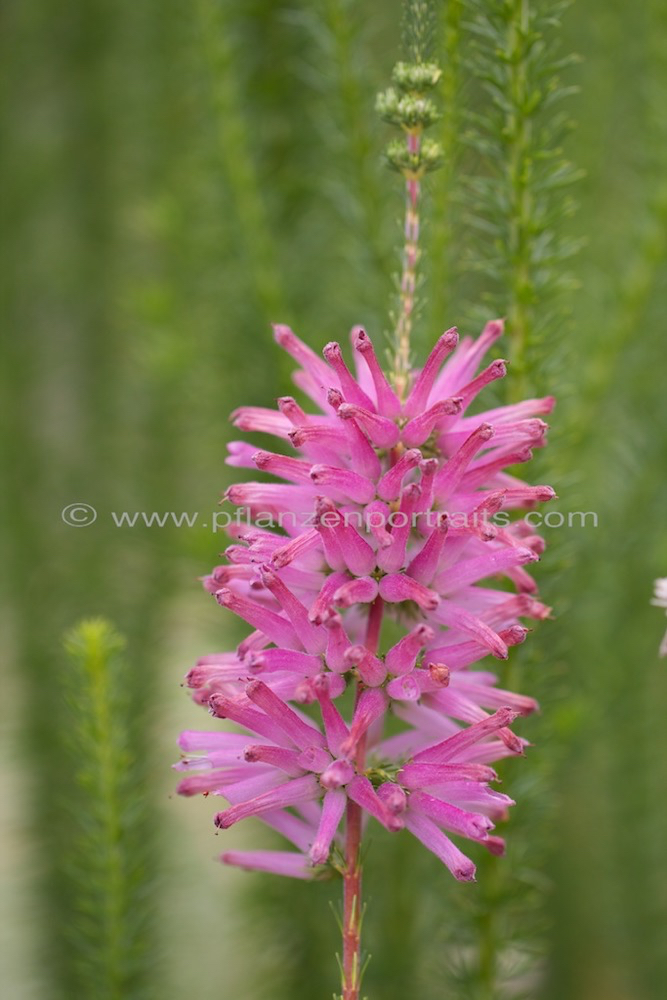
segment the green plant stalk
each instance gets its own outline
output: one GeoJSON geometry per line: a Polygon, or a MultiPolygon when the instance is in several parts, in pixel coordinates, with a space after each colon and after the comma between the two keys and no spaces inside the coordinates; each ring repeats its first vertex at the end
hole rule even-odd
{"type": "Polygon", "coordinates": [[[383,275],[389,267],[388,257],[382,240],[382,206],[377,185],[373,175],[373,154],[372,137],[363,111],[367,106],[366,88],[355,61],[355,53],[353,45],[355,24],[349,0],[328,0],[325,11],[326,23],[333,41],[343,132],[348,155],[348,169],[353,170],[356,189],[356,199],[364,231],[356,235],[362,237],[368,257],[378,272],[383,275]]]}
{"type": "Polygon", "coordinates": [[[530,236],[531,232],[531,164],[532,148],[531,123],[527,110],[529,98],[529,82],[526,62],[527,48],[529,44],[530,12],[529,0],[511,0],[511,15],[508,26],[507,48],[509,109],[506,114],[505,129],[507,148],[506,176],[509,208],[508,246],[507,250],[510,268],[508,286],[508,333],[511,345],[512,376],[509,386],[510,397],[516,400],[524,398],[526,386],[526,354],[532,331],[532,304],[535,298],[534,277],[531,264],[530,236]]]}
{"type": "Polygon", "coordinates": [[[456,307],[455,296],[456,279],[454,249],[455,244],[453,203],[457,185],[457,173],[460,153],[461,121],[460,98],[463,0],[448,0],[442,11],[440,29],[443,40],[442,75],[439,93],[443,110],[438,139],[443,150],[442,163],[430,197],[432,204],[432,217],[438,224],[431,226],[428,238],[428,254],[432,275],[429,297],[431,301],[429,328],[435,330],[456,307]]]}
{"type": "MultiPolygon", "coordinates": [[[[343,879],[343,925],[342,1000],[359,1000],[363,969],[361,954],[361,926],[363,917],[361,844],[362,840],[362,810],[358,804],[348,800],[346,812],[345,851],[345,865],[343,879]]],[[[373,653],[377,652],[384,610],[384,601],[378,597],[371,606],[365,642],[366,648],[373,653]]],[[[365,737],[358,742],[356,753],[356,767],[358,771],[363,770],[365,753],[365,737]]],[[[357,699],[362,689],[358,682],[357,699]]]]}
{"type": "Polygon", "coordinates": [[[260,182],[252,154],[234,63],[234,48],[229,16],[225,11],[225,5],[216,3],[212,0],[199,0],[199,14],[202,32],[202,49],[208,60],[213,81],[212,88],[217,115],[220,156],[230,189],[232,203],[238,218],[239,241],[250,270],[253,284],[267,324],[276,322],[276,318],[285,315],[285,306],[279,273],[277,253],[271,236],[260,182]]]}
{"type": "MultiPolygon", "coordinates": [[[[406,190],[404,232],[404,244],[402,256],[402,272],[400,282],[398,317],[395,330],[395,386],[400,399],[404,400],[408,388],[411,368],[411,338],[416,301],[417,271],[420,254],[419,244],[420,226],[420,206],[421,184],[417,176],[405,172],[406,190]]],[[[407,133],[407,148],[410,153],[419,154],[421,143],[421,132],[416,128],[407,133]]]]}

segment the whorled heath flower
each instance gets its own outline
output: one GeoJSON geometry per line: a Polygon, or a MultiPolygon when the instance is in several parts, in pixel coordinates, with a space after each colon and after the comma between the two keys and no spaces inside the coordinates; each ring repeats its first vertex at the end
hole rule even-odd
{"type": "Polygon", "coordinates": [[[279,398],[277,410],[244,406],[231,416],[239,430],[274,435],[275,450],[259,450],[242,440],[229,445],[229,465],[257,469],[278,479],[232,485],[225,497],[248,514],[231,525],[227,561],[203,580],[220,605],[242,618],[253,630],[235,651],[205,657],[188,673],[186,682],[213,716],[234,722],[243,732],[182,733],[181,794],[219,793],[231,804],[214,819],[220,829],[254,815],[283,834],[297,851],[225,852],[223,862],[305,878],[338,868],[339,826],[349,799],[391,831],[406,828],[438,856],[459,880],[473,879],[475,868],[448,835],[473,839],[499,854],[504,842],[490,831],[513,802],[488,786],[496,777],[490,765],[503,756],[522,753],[525,744],[510,728],[516,717],[536,710],[534,700],[498,688],[494,673],[470,668],[489,655],[501,660],[528,634],[520,619],[544,619],[550,612],[538,599],[529,567],[543,553],[544,541],[518,512],[555,496],[550,486],[530,486],[508,471],[544,444],[551,396],[469,413],[483,388],[506,375],[506,362],[496,359],[479,371],[483,357],[502,334],[502,323],[494,320],[475,341],[449,330],[439,338],[422,369],[414,372],[403,402],[381,367],[370,339],[362,328],[352,329],[353,373],[338,343],[327,344],[321,359],[286,326],[275,327],[276,341],[300,364],[293,381],[318,409],[307,413],[293,397],[279,398]],[[501,578],[501,586],[481,585],[490,578],[501,578]]]}

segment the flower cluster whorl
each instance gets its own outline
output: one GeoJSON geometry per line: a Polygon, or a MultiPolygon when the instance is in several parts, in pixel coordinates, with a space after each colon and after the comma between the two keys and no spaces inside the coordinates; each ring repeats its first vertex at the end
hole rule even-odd
{"type": "Polygon", "coordinates": [[[181,794],[219,793],[231,804],[214,819],[220,829],[254,815],[284,835],[297,850],[225,852],[223,862],[305,878],[334,870],[340,823],[349,800],[392,831],[406,827],[463,880],[474,878],[474,865],[449,838],[448,832],[478,841],[497,854],[504,842],[490,832],[513,801],[488,787],[496,776],[489,764],[505,756],[522,753],[525,743],[509,729],[516,717],[536,710],[534,700],[498,688],[493,673],[469,668],[489,654],[501,660],[529,631],[518,619],[547,617],[527,567],[539,558],[545,544],[525,519],[499,515],[554,498],[551,487],[527,485],[504,470],[530,459],[533,449],[543,445],[553,398],[534,399],[472,415],[465,413],[485,385],[506,375],[506,362],[497,359],[477,374],[482,358],[502,334],[502,323],[494,320],[475,341],[449,330],[440,337],[421,371],[414,372],[406,399],[401,401],[379,363],[371,341],[361,327],[350,334],[357,371],[350,372],[338,343],[327,344],[321,359],[286,326],[275,326],[276,341],[300,364],[293,381],[320,411],[307,414],[293,397],[279,398],[277,410],[243,406],[231,418],[238,429],[272,435],[280,441],[276,451],[258,450],[244,441],[230,443],[228,464],[267,472],[284,482],[248,482],[230,487],[226,498],[249,515],[231,524],[227,561],[203,580],[220,605],[241,617],[253,630],[236,651],[204,657],[187,675],[187,685],[215,717],[230,720],[246,732],[185,732],[179,740],[185,758],[175,767],[189,772],[178,787],[181,794]],[[383,617],[393,619],[402,631],[383,644],[379,633],[383,617]],[[515,589],[495,589],[478,585],[489,576],[503,576],[515,589]],[[345,711],[351,688],[357,690],[355,704],[345,711]]]}

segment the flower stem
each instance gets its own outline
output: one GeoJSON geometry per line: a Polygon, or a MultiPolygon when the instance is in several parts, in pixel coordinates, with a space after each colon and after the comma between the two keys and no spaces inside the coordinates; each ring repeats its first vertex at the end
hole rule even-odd
{"type": "Polygon", "coordinates": [[[512,13],[508,28],[507,48],[509,55],[509,109],[506,122],[508,157],[506,172],[510,204],[508,253],[511,264],[508,310],[508,332],[513,349],[512,360],[514,368],[513,399],[522,399],[525,393],[526,353],[532,331],[532,308],[535,297],[534,274],[532,270],[530,249],[532,204],[531,187],[532,127],[530,117],[526,110],[529,100],[529,84],[526,55],[530,39],[530,13],[529,0],[512,0],[512,13]]]}
{"type": "MultiPolygon", "coordinates": [[[[419,210],[421,187],[419,179],[413,174],[406,171],[406,194],[402,272],[400,284],[400,308],[395,333],[396,350],[395,369],[395,384],[400,398],[404,399],[408,384],[410,369],[410,346],[413,318],[416,300],[417,267],[420,255],[419,244],[420,221],[419,210]]],[[[409,153],[418,155],[421,147],[421,130],[413,129],[407,133],[407,145],[409,153]]]]}
{"type": "MultiPolygon", "coordinates": [[[[361,807],[352,801],[348,801],[346,813],[346,828],[343,912],[343,927],[342,1000],[359,1000],[361,981],[361,928],[363,912],[362,902],[361,825],[362,814],[361,807]]],[[[368,623],[365,645],[373,654],[377,651],[384,607],[383,599],[378,597],[371,606],[368,623]]],[[[356,768],[363,771],[365,754],[365,737],[361,737],[356,749],[356,768]]],[[[357,700],[363,687],[357,685],[357,700]]]]}

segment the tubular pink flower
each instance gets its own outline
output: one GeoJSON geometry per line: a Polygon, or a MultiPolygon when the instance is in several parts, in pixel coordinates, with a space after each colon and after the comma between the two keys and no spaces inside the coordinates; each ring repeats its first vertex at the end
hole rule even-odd
{"type": "Polygon", "coordinates": [[[414,667],[418,654],[428,643],[433,641],[435,637],[435,631],[427,625],[421,624],[414,628],[396,644],[387,651],[385,662],[388,672],[394,676],[408,674],[414,667]]]}
{"type": "Polygon", "coordinates": [[[337,589],[333,596],[333,603],[340,607],[346,608],[358,604],[368,604],[375,600],[378,594],[378,586],[377,581],[370,577],[359,577],[352,580],[348,580],[339,587],[337,589]]]}
{"type": "Polygon", "coordinates": [[[459,338],[456,328],[451,328],[441,335],[427,359],[423,369],[419,374],[405,404],[404,411],[406,416],[413,417],[426,409],[436,378],[444,361],[457,346],[459,338]]]}
{"type": "Polygon", "coordinates": [[[303,879],[312,879],[313,871],[308,858],[303,855],[287,851],[225,851],[220,856],[220,860],[227,865],[238,867],[248,871],[258,871],[303,879]]]}
{"type": "Polygon", "coordinates": [[[344,420],[354,419],[367,435],[374,446],[381,449],[391,448],[398,443],[400,432],[395,422],[371,411],[362,406],[351,403],[343,403],[338,410],[339,416],[344,420]]]}
{"type": "Polygon", "coordinates": [[[458,881],[473,881],[475,877],[476,867],[452,842],[439,828],[436,823],[422,814],[411,811],[407,816],[405,822],[407,829],[443,862],[458,881]]]}
{"type": "Polygon", "coordinates": [[[345,793],[339,790],[331,789],[326,792],[323,798],[322,813],[316,837],[309,851],[310,859],[313,865],[324,864],[328,858],[332,842],[343,817],[347,802],[347,797],[345,793]]]}
{"type": "Polygon", "coordinates": [[[389,383],[377,359],[372,343],[363,328],[357,327],[352,330],[352,343],[354,348],[363,358],[367,365],[372,378],[375,390],[377,410],[381,415],[389,417],[396,417],[400,414],[401,406],[399,399],[389,383]]]}

